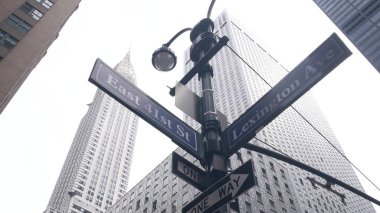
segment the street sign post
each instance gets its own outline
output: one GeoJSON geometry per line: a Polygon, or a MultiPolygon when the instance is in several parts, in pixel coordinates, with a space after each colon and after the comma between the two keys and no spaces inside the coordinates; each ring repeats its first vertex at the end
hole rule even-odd
{"type": "Polygon", "coordinates": [[[201,169],[189,161],[177,154],[177,153],[173,152],[172,155],[172,173],[176,175],[196,188],[201,191],[203,191],[208,187],[206,184],[206,172],[201,169]]]}
{"type": "Polygon", "coordinates": [[[232,172],[221,179],[198,196],[185,206],[183,207],[182,212],[187,213],[204,213],[213,212],[217,210],[228,202],[234,199],[247,190],[252,187],[256,184],[254,179],[253,168],[253,164],[252,160],[250,160],[232,172]]]}
{"type": "Polygon", "coordinates": [[[252,106],[221,134],[226,145],[225,149],[227,158],[234,153],[250,140],[263,128],[300,97],[348,57],[352,54],[350,51],[335,33],[334,33],[307,57],[296,67],[252,106]]]}
{"type": "Polygon", "coordinates": [[[102,61],[97,59],[90,76],[89,81],[94,84],[106,93],[133,112],[173,140],[172,141],[201,161],[203,157],[203,151],[200,145],[201,137],[199,133],[169,111],[147,95],[126,79],[116,72],[102,61]]]}

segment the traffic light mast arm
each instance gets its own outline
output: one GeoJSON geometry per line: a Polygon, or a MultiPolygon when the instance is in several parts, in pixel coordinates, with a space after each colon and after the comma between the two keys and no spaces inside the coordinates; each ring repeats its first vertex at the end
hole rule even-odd
{"type": "Polygon", "coordinates": [[[242,146],[245,148],[271,157],[272,157],[290,164],[298,167],[309,172],[319,176],[323,178],[328,182],[332,184],[335,184],[340,186],[351,192],[356,194],[367,200],[380,206],[380,201],[347,184],[333,177],[314,168],[296,160],[281,154],[253,144],[248,143],[242,146]]]}

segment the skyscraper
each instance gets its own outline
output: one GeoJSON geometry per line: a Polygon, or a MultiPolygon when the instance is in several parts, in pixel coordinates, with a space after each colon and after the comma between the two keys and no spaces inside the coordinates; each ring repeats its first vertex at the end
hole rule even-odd
{"type": "MultiPolygon", "coordinates": [[[[126,193],[136,134],[136,130],[138,123],[138,117],[130,111],[101,91],[97,89],[93,102],[89,104],[89,108],[86,114],[81,121],[50,200],[46,212],[72,213],[87,212],[103,212],[126,193]]],[[[130,59],[129,51],[125,58],[115,67],[115,71],[118,72],[131,82],[135,84],[136,78],[130,59]]]]}
{"type": "MultiPolygon", "coordinates": [[[[332,188],[347,196],[344,203],[338,195],[321,188],[314,188],[308,177],[314,178],[324,184],[325,180],[303,170],[285,163],[245,149],[240,149],[238,153],[230,158],[229,169],[235,169],[248,159],[253,159],[258,184],[241,195],[236,202],[240,212],[306,212],[375,212],[373,208],[369,202],[339,187],[332,188]]],[[[214,71],[213,85],[216,108],[225,115],[231,124],[289,72],[252,38],[236,20],[225,11],[216,18],[214,31],[219,37],[226,35],[230,40],[228,44],[231,49],[225,47],[210,61],[214,71]]],[[[351,166],[342,155],[343,151],[318,106],[312,95],[308,92],[261,131],[250,143],[280,152],[339,179],[358,189],[363,189],[351,166]]],[[[125,196],[108,210],[113,213],[126,212],[177,212],[200,192],[170,172],[171,164],[171,156],[169,156],[129,191],[125,196]]],[[[187,86],[200,96],[199,80],[195,78],[187,86]]],[[[181,149],[175,151],[195,164],[199,166],[199,162],[181,149]]],[[[193,64],[189,58],[188,50],[185,55],[185,71],[189,71],[193,64]]],[[[185,120],[196,129],[200,130],[200,125],[185,114],[185,120]]]]}
{"type": "Polygon", "coordinates": [[[34,68],[45,55],[48,48],[58,36],[61,29],[71,15],[79,6],[80,0],[67,1],[45,0],[4,0],[0,2],[0,114],[25,80],[34,68]]]}
{"type": "Polygon", "coordinates": [[[380,1],[376,0],[348,1],[344,0],[313,0],[320,8],[334,23],[351,41],[367,59],[380,73],[380,27],[378,23],[380,18],[380,1]]]}

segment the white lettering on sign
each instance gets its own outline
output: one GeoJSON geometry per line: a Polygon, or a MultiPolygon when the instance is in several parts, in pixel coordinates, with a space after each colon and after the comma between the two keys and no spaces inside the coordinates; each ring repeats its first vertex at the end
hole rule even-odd
{"type": "Polygon", "coordinates": [[[215,190],[210,194],[199,202],[193,207],[186,212],[189,213],[201,213],[211,207],[219,201],[228,196],[232,196],[231,197],[232,200],[237,193],[248,177],[248,174],[231,174],[230,176],[230,180],[215,190]]]}
{"type": "MultiPolygon", "coordinates": [[[[190,132],[188,132],[184,127],[179,124],[173,126],[173,122],[169,119],[163,115],[162,116],[163,111],[156,108],[151,104],[144,104],[143,107],[149,116],[149,117],[153,118],[159,123],[176,133],[177,137],[178,136],[189,143],[193,142],[194,138],[190,138],[195,134],[190,132]]],[[[130,103],[136,107],[140,106],[141,104],[140,97],[132,92],[127,90],[119,81],[116,77],[108,73],[108,77],[106,83],[125,97],[130,103]]],[[[141,109],[141,107],[138,108],[141,109]]]]}
{"type": "Polygon", "coordinates": [[[198,183],[201,183],[203,180],[203,178],[201,174],[194,170],[189,167],[181,161],[178,161],[178,168],[177,168],[180,172],[198,183]]]}
{"type": "Polygon", "coordinates": [[[271,101],[270,100],[269,104],[263,107],[259,110],[256,110],[253,115],[248,121],[248,122],[241,126],[241,128],[236,128],[232,130],[232,141],[234,141],[244,134],[245,132],[249,131],[252,126],[253,126],[264,117],[273,112],[273,110],[277,108],[281,105],[283,100],[284,100],[296,90],[300,86],[300,82],[297,80],[295,80],[287,87],[283,89],[280,93],[276,94],[275,98],[271,101]]]}
{"type": "Polygon", "coordinates": [[[269,118],[274,115],[280,110],[287,108],[292,103],[299,98],[300,94],[307,91],[310,87],[314,85],[328,69],[328,66],[335,61],[339,54],[342,54],[342,50],[335,45],[334,45],[321,54],[317,54],[311,58],[302,63],[286,76],[284,79],[286,79],[275,86],[266,94],[270,94],[265,97],[265,96],[257,102],[258,105],[254,105],[252,109],[247,115],[247,119],[244,118],[241,123],[237,122],[239,125],[232,125],[230,130],[228,130],[228,134],[230,145],[230,147],[238,143],[235,143],[249,134],[253,136],[263,128],[270,121],[269,118]]]}
{"type": "Polygon", "coordinates": [[[130,92],[127,91],[122,85],[118,84],[118,79],[114,78],[115,77],[110,74],[108,76],[107,83],[111,86],[116,90],[125,96],[128,100],[133,101],[136,105],[140,105],[139,101],[139,97],[135,95],[130,92]]]}

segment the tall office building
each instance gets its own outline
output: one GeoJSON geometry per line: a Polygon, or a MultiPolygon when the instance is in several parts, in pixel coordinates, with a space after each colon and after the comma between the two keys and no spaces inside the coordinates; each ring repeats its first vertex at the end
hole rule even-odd
{"type": "Polygon", "coordinates": [[[48,48],[58,36],[61,29],[71,15],[79,6],[80,0],[63,1],[49,0],[2,0],[0,3],[0,113],[4,110],[6,106],[31,72],[47,52],[48,48]]]}
{"type": "MultiPolygon", "coordinates": [[[[128,182],[138,121],[138,117],[130,111],[106,94],[98,89],[94,98],[86,114],[82,119],[66,159],[45,213],[76,213],[85,212],[90,213],[101,212],[105,212],[107,208],[117,201],[126,193],[128,182]]],[[[130,61],[130,53],[115,67],[115,71],[121,74],[127,79],[133,83],[137,80],[130,61]]]]}
{"type": "MultiPolygon", "coordinates": [[[[345,203],[335,194],[320,187],[315,189],[307,177],[314,178],[318,181],[325,183],[321,178],[298,168],[277,160],[242,148],[238,153],[232,156],[230,160],[229,169],[235,169],[250,159],[254,161],[255,174],[258,184],[239,196],[237,203],[240,212],[266,213],[271,212],[300,212],[304,213],[319,212],[375,212],[372,205],[366,200],[339,187],[331,187],[346,196],[345,203]]],[[[215,98],[216,108],[228,117],[229,124],[233,122],[289,72],[255,41],[252,36],[225,11],[215,19],[215,33],[219,36],[225,35],[230,38],[228,45],[242,57],[245,62],[238,57],[229,48],[224,47],[211,61],[214,71],[213,85],[215,98]]],[[[251,143],[281,152],[293,158],[339,179],[358,189],[363,190],[350,164],[341,156],[342,150],[333,133],[311,94],[308,92],[261,131],[251,143]]],[[[169,156],[137,184],[119,201],[108,211],[112,213],[127,212],[178,212],[200,192],[170,172],[172,162],[169,156]]],[[[189,88],[199,95],[200,91],[199,80],[196,78],[188,84],[189,88]]],[[[191,156],[178,148],[178,153],[199,166],[199,162],[191,156]]],[[[189,71],[194,64],[190,61],[188,51],[185,58],[185,71],[189,71]]],[[[200,125],[185,115],[185,120],[191,124],[194,128],[199,130],[200,125]]]]}
{"type": "Polygon", "coordinates": [[[380,28],[379,24],[380,16],[380,1],[376,0],[346,1],[348,0],[313,0],[320,8],[334,23],[351,41],[367,59],[380,73],[380,28]]]}

